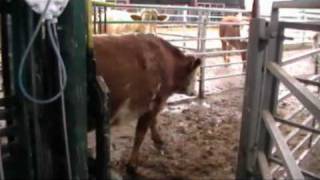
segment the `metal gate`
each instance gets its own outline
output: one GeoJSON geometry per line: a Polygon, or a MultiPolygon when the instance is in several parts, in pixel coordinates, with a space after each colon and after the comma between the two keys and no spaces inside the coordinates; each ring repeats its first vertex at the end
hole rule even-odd
{"type": "MultiPolygon", "coordinates": [[[[238,160],[237,179],[260,178],[267,179],[280,178],[271,172],[271,164],[275,163],[284,169],[280,177],[292,179],[319,178],[314,174],[304,169],[298,165],[291,149],[277,124],[284,124],[309,132],[313,137],[313,134],[319,135],[319,130],[317,126],[294,122],[289,119],[281,119],[277,114],[279,87],[281,83],[292,93],[311,114],[311,119],[315,119],[315,125],[320,119],[320,99],[300,82],[319,87],[319,82],[315,81],[320,77],[315,77],[311,80],[302,79],[293,77],[286,72],[282,66],[288,62],[282,62],[282,54],[283,42],[286,38],[284,35],[284,30],[289,28],[303,30],[320,31],[320,26],[319,22],[285,22],[279,20],[279,10],[285,8],[311,9],[320,8],[320,2],[316,0],[305,2],[274,2],[272,9],[272,15],[270,23],[263,19],[257,18],[253,19],[250,25],[250,34],[248,52],[248,68],[247,72],[241,133],[238,160]],[[278,150],[275,154],[273,149],[278,150]]],[[[292,62],[305,57],[302,53],[301,55],[289,61],[292,62]]],[[[308,55],[319,53],[316,49],[313,53],[311,51],[308,55]]],[[[311,139],[312,143],[315,140],[311,139]]]]}

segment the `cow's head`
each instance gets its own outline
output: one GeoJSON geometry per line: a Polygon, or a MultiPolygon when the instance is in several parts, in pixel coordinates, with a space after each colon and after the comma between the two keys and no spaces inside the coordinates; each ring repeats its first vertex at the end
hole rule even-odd
{"type": "Polygon", "coordinates": [[[167,15],[159,15],[158,11],[155,9],[145,9],[141,10],[141,11],[139,15],[137,14],[132,14],[131,17],[133,20],[140,21],[165,21],[169,18],[168,17],[167,15]]]}
{"type": "Polygon", "coordinates": [[[176,70],[176,77],[177,93],[180,93],[185,94],[191,96],[195,94],[195,84],[197,80],[196,77],[197,79],[196,73],[201,63],[201,59],[193,57],[194,56],[185,56],[180,65],[181,66],[180,68],[176,70]]]}

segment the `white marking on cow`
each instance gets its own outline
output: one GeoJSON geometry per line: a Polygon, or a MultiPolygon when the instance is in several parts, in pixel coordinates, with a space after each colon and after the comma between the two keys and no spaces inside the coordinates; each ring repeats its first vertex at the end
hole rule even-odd
{"type": "Polygon", "coordinates": [[[190,95],[190,96],[195,94],[196,93],[195,88],[197,80],[198,70],[199,68],[195,69],[189,76],[189,82],[188,86],[186,90],[186,95],[190,95]]]}
{"type": "Polygon", "coordinates": [[[129,98],[125,100],[125,101],[120,107],[117,111],[113,118],[112,117],[111,122],[118,119],[119,121],[119,122],[115,124],[121,125],[126,124],[132,121],[136,121],[137,120],[139,116],[139,112],[131,109],[130,106],[131,99],[129,98]]]}

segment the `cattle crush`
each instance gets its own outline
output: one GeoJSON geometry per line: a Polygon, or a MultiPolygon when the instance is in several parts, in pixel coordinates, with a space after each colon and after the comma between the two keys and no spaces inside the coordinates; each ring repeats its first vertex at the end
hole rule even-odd
{"type": "MultiPolygon", "coordinates": [[[[229,179],[235,176],[237,160],[236,156],[239,149],[237,145],[240,136],[242,100],[245,73],[241,71],[244,62],[237,55],[247,50],[245,49],[222,50],[221,45],[221,40],[247,40],[248,31],[240,36],[224,37],[218,37],[218,26],[229,25],[239,26],[242,33],[250,23],[246,20],[250,17],[250,12],[236,9],[200,8],[177,6],[138,5],[127,4],[115,5],[93,2],[93,29],[95,34],[104,34],[104,25],[121,24],[121,21],[99,21],[110,9],[120,9],[133,13],[137,13],[144,8],[157,9],[158,13],[168,15],[168,20],[164,22],[154,22],[150,21],[140,22],[124,22],[122,23],[157,24],[156,34],[188,53],[202,58],[203,62],[200,70],[197,89],[198,95],[203,100],[184,101],[186,97],[177,95],[168,100],[170,105],[160,116],[159,125],[166,137],[170,153],[162,157],[158,156],[157,152],[153,149],[151,142],[147,139],[143,152],[150,153],[144,161],[146,164],[141,167],[141,173],[148,178],[173,178],[192,179],[214,177],[218,179],[229,179]],[[220,21],[225,16],[234,16],[237,12],[241,21],[236,23],[220,21]],[[231,62],[224,62],[222,56],[226,54],[231,56],[231,62]],[[192,163],[197,160],[202,163],[192,163]],[[178,102],[187,102],[182,105],[178,102]]],[[[317,61],[318,43],[314,32],[290,28],[285,30],[286,38],[283,42],[283,66],[293,77],[317,80],[318,76],[317,61]]],[[[289,127],[279,121],[277,125],[285,135],[285,141],[289,143],[294,156],[299,164],[308,164],[303,161],[318,140],[313,133],[306,134],[297,127],[289,127]]],[[[316,124],[313,118],[286,87],[281,84],[278,95],[279,106],[278,110],[284,120],[295,120],[304,125],[316,124]]],[[[114,144],[112,163],[119,171],[123,170],[126,159],[124,154],[129,153],[132,131],[134,123],[124,130],[114,130],[114,142],[121,142],[114,144]],[[128,132],[123,134],[118,132],[128,132]]],[[[301,11],[293,17],[285,14],[280,14],[280,20],[292,22],[296,20],[306,22],[314,20],[318,20],[315,15],[301,11]]],[[[287,175],[284,167],[272,161],[270,170],[275,177],[279,178],[287,175]]],[[[271,153],[275,156],[279,151],[273,146],[271,153]]],[[[261,18],[270,20],[270,16],[261,18]]],[[[307,88],[315,89],[308,84],[307,88]]]]}
{"type": "MultiPolygon", "coordinates": [[[[57,34],[59,34],[61,53],[67,69],[68,85],[65,91],[65,98],[44,106],[30,101],[23,96],[18,87],[18,70],[22,55],[36,26],[38,18],[23,1],[0,0],[1,57],[2,83],[0,106],[1,125],[0,129],[1,143],[0,179],[10,179],[14,178],[35,179],[65,178],[74,179],[110,179],[110,170],[125,176],[125,168],[132,147],[135,122],[109,129],[108,118],[108,88],[101,77],[96,77],[93,61],[91,36],[108,33],[108,25],[129,24],[155,25],[156,29],[153,33],[163,38],[186,53],[201,58],[202,62],[196,85],[197,95],[193,97],[176,95],[169,99],[167,105],[159,115],[159,130],[167,147],[161,152],[155,149],[150,138],[146,138],[141,149],[141,165],[138,169],[137,179],[244,179],[252,178],[275,179],[320,179],[319,150],[320,86],[319,66],[320,38],[319,13],[320,5],[318,1],[298,2],[280,2],[273,5],[272,16],[255,18],[249,23],[250,12],[238,9],[151,5],[117,4],[80,0],[70,0],[68,7],[58,23],[57,34]],[[168,16],[164,21],[137,21],[107,20],[108,11],[115,9],[135,15],[149,9],[156,9],[159,14],[168,16]],[[245,35],[225,37],[219,37],[219,25],[234,25],[245,31],[250,24],[251,28],[245,35]],[[221,40],[249,41],[248,49],[222,49],[221,40]],[[236,23],[220,22],[223,16],[235,16],[242,21],[236,23]],[[95,122],[93,126],[96,131],[86,134],[87,120],[95,122]],[[286,9],[296,9],[297,15],[291,16],[282,13],[286,9]],[[242,61],[239,55],[243,52],[247,52],[248,61],[242,61]],[[222,55],[229,55],[231,62],[225,62],[222,55]],[[243,63],[247,63],[246,71],[242,72],[243,63]],[[68,128],[63,127],[64,119],[68,128]]],[[[54,60],[56,55],[49,42],[48,30],[45,24],[31,51],[24,78],[26,88],[36,97],[49,97],[59,90],[59,68],[54,60]]],[[[122,179],[116,175],[112,174],[113,179],[122,179]]]]}

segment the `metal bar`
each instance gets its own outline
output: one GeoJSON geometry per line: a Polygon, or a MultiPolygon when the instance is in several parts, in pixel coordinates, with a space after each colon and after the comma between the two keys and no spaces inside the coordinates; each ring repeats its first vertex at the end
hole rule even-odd
{"type": "MultiPolygon", "coordinates": [[[[319,74],[319,68],[318,70],[319,62],[319,55],[317,54],[313,56],[314,64],[314,72],[315,74],[319,74]]],[[[313,38],[313,48],[319,48],[319,33],[317,33],[313,38]]],[[[312,143],[314,136],[313,134],[312,134],[309,141],[309,147],[313,146],[312,145],[312,143]]],[[[316,124],[316,120],[317,119],[313,118],[312,123],[312,127],[314,127],[315,129],[316,124]]],[[[318,87],[318,95],[320,91],[320,87],[318,87]]],[[[318,96],[319,98],[319,95],[318,96]]]]}
{"type": "Polygon", "coordinates": [[[194,48],[185,47],[177,46],[174,47],[180,48],[186,50],[188,50],[196,52],[198,50],[194,48]]]}
{"type": "Polygon", "coordinates": [[[261,102],[261,94],[263,73],[262,71],[263,67],[264,53],[260,48],[264,48],[264,44],[261,44],[260,37],[265,33],[266,27],[266,21],[262,19],[258,19],[254,18],[251,22],[250,27],[250,33],[248,48],[248,57],[247,72],[247,76],[245,76],[245,80],[244,99],[242,113],[241,130],[238,157],[238,162],[236,175],[236,179],[254,179],[255,175],[254,171],[256,168],[257,162],[256,158],[257,148],[257,136],[260,131],[257,127],[260,123],[259,110],[259,105],[261,102]]]}
{"type": "MultiPolygon", "coordinates": [[[[298,128],[294,128],[289,134],[284,137],[285,141],[287,142],[293,138],[293,137],[297,135],[297,133],[301,130],[298,128]]],[[[307,126],[313,118],[314,117],[310,116],[304,120],[301,124],[303,126],[307,126]]],[[[271,152],[274,153],[275,153],[276,149],[274,147],[271,152]]]]}
{"type": "Polygon", "coordinates": [[[159,5],[141,4],[113,4],[102,2],[96,1],[92,1],[93,5],[100,6],[114,7],[123,8],[155,8],[162,9],[185,10],[194,10],[212,12],[236,12],[241,13],[239,12],[246,13],[250,13],[250,11],[242,10],[238,9],[224,8],[213,8],[197,7],[193,7],[187,6],[189,7],[184,6],[166,5],[159,5]]]}
{"type": "Polygon", "coordinates": [[[275,63],[268,63],[267,66],[270,71],[274,75],[282,81],[282,82],[292,93],[294,95],[298,98],[315,117],[320,117],[320,103],[319,99],[314,96],[307,88],[300,84],[297,80],[292,77],[287,73],[278,65],[275,63]]]}
{"type": "Polygon", "coordinates": [[[262,176],[264,180],[271,180],[273,179],[270,169],[266,156],[263,152],[259,151],[258,154],[258,161],[262,176]]]}
{"type": "Polygon", "coordinates": [[[293,8],[310,9],[315,9],[320,8],[320,4],[319,1],[315,0],[314,1],[304,2],[301,1],[299,2],[290,1],[276,2],[273,3],[273,7],[272,7],[273,9],[278,8],[293,8]]]}
{"type": "Polygon", "coordinates": [[[104,7],[104,33],[107,33],[107,7],[104,7]]]}
{"type": "Polygon", "coordinates": [[[282,66],[283,66],[294,63],[295,62],[302,60],[306,60],[304,58],[320,53],[320,48],[316,48],[318,49],[313,49],[309,51],[304,53],[300,53],[299,55],[295,56],[285,59],[280,63],[278,63],[282,66]]]}
{"type": "MultiPolygon", "coordinates": [[[[223,38],[206,38],[204,39],[208,41],[211,40],[209,41],[214,40],[237,40],[248,39],[248,37],[227,37],[223,38]]],[[[195,41],[199,39],[195,37],[195,38],[179,39],[168,39],[168,41],[173,42],[188,41],[195,41]]],[[[202,40],[201,38],[200,40],[202,40]]]]}
{"type": "MultiPolygon", "coordinates": [[[[112,20],[114,21],[108,21],[107,24],[186,24],[186,22],[182,21],[158,21],[154,20],[142,21],[118,21],[112,20]]],[[[230,23],[222,22],[224,23],[218,22],[211,22],[213,23],[208,23],[208,25],[217,25],[217,27],[221,25],[240,25],[238,26],[245,25],[249,25],[244,23],[243,24],[235,23],[230,23]]],[[[100,12],[99,17],[100,17],[98,22],[96,22],[100,24],[102,23],[100,14],[102,14],[100,9],[100,7],[98,12],[100,12]]],[[[198,23],[196,22],[188,22],[187,25],[189,24],[191,25],[195,25],[198,23]]]]}
{"type": "Polygon", "coordinates": [[[98,15],[99,19],[98,23],[100,23],[98,25],[99,33],[102,33],[102,25],[101,27],[102,20],[102,16],[101,9],[99,6],[98,11],[98,15]]]}
{"type": "Polygon", "coordinates": [[[303,30],[307,30],[320,31],[320,23],[317,21],[313,22],[280,22],[280,25],[286,28],[296,29],[303,30]]]}
{"type": "MultiPolygon", "coordinates": [[[[306,142],[311,135],[311,133],[308,133],[308,134],[304,139],[300,141],[298,145],[296,145],[292,151],[292,153],[295,153],[305,142],[306,144],[306,142]]],[[[307,149],[304,151],[299,155],[297,160],[296,161],[297,164],[299,164],[304,158],[310,150],[311,149],[307,149]]],[[[273,167],[272,172],[273,172],[277,171],[280,167],[279,166],[274,168],[273,167]]],[[[313,143],[312,142],[312,146],[315,145],[316,142],[320,139],[320,136],[316,138],[315,143],[313,143]]]]}
{"type": "Polygon", "coordinates": [[[67,117],[68,137],[69,141],[72,170],[73,179],[89,179],[88,175],[87,150],[87,122],[88,118],[87,109],[88,96],[87,87],[88,62],[87,55],[87,40],[87,35],[86,5],[86,1],[69,1],[68,5],[64,13],[63,18],[59,19],[61,30],[61,36],[60,37],[62,53],[67,70],[68,78],[68,85],[65,90],[65,97],[67,117]]]}
{"type": "Polygon", "coordinates": [[[303,106],[301,106],[296,110],[294,111],[285,118],[283,118],[287,120],[290,121],[294,118],[301,112],[305,109],[303,106]]]}
{"type": "Polygon", "coordinates": [[[212,27],[213,24],[213,27],[219,27],[221,25],[234,25],[243,26],[247,26],[250,24],[246,23],[236,23],[226,22],[222,22],[212,21],[214,22],[209,22],[208,25],[210,25],[212,27]]]}
{"type": "Polygon", "coordinates": [[[286,120],[279,117],[275,117],[275,120],[278,122],[284,123],[284,124],[299,128],[303,130],[308,131],[315,133],[320,134],[320,130],[313,128],[304,126],[295,122],[286,120]]]}
{"type": "Polygon", "coordinates": [[[102,101],[99,103],[102,107],[99,107],[99,118],[96,119],[96,154],[97,172],[98,180],[110,179],[111,175],[110,173],[110,169],[108,165],[110,161],[110,116],[109,108],[110,106],[109,95],[110,91],[105,82],[101,76],[97,76],[96,78],[97,82],[99,88],[97,89],[98,93],[97,92],[98,98],[102,101]]]}
{"type": "MultiPolygon", "coordinates": [[[[206,51],[206,41],[205,39],[207,35],[206,29],[207,29],[208,18],[208,14],[206,13],[207,14],[202,14],[200,19],[199,34],[199,50],[201,53],[206,51]]],[[[201,58],[200,74],[199,89],[199,98],[204,98],[205,84],[205,68],[203,68],[205,65],[205,59],[203,58],[201,58]]]]}
{"type": "Polygon", "coordinates": [[[199,38],[197,37],[196,37],[189,35],[173,34],[169,33],[156,33],[159,35],[169,36],[182,37],[195,38],[199,38]]]}
{"type": "MultiPolygon", "coordinates": [[[[278,98],[278,101],[281,101],[291,96],[292,95],[290,91],[287,92],[287,93],[283,95],[278,98]]],[[[307,79],[313,81],[314,80],[318,80],[320,77],[320,73],[319,75],[315,75],[309,79],[307,79]]]]}
{"type": "Polygon", "coordinates": [[[301,78],[299,78],[297,77],[296,79],[301,82],[307,85],[313,85],[319,87],[320,87],[320,82],[313,81],[301,78]]]}
{"type": "MultiPolygon", "coordinates": [[[[317,175],[304,169],[302,169],[300,168],[301,171],[304,176],[307,177],[314,179],[320,179],[320,176],[317,175]]],[[[283,164],[282,160],[279,159],[275,157],[269,157],[270,161],[277,164],[281,166],[283,166],[283,164]]]]}
{"type": "Polygon", "coordinates": [[[210,65],[205,66],[205,68],[211,68],[225,66],[234,65],[238,65],[243,64],[247,61],[242,61],[240,62],[236,62],[226,63],[222,63],[210,65]]]}
{"type": "MultiPolygon", "coordinates": [[[[97,21],[96,14],[97,16],[96,9],[97,9],[94,5],[93,7],[93,30],[94,28],[93,32],[96,33],[97,33],[97,29],[96,25],[97,21]]],[[[90,15],[89,18],[91,18],[90,15]]]]}
{"type": "MultiPolygon", "coordinates": [[[[292,130],[285,138],[286,142],[290,140],[292,138],[299,132],[299,128],[296,128],[292,130]]],[[[305,126],[309,124],[311,122],[312,118],[312,116],[308,116],[310,117],[306,118],[306,120],[304,120],[301,124],[305,126]]]]}
{"type": "Polygon", "coordinates": [[[235,74],[224,75],[213,77],[208,78],[204,79],[207,81],[208,80],[213,80],[227,78],[238,76],[242,76],[246,74],[244,73],[239,73],[235,74]]]}
{"type": "Polygon", "coordinates": [[[288,91],[288,92],[280,96],[279,95],[278,101],[282,101],[287,98],[291,96],[292,95],[290,91],[288,91]]]}
{"type": "Polygon", "coordinates": [[[202,52],[196,53],[193,55],[200,57],[210,57],[224,54],[239,53],[248,51],[246,50],[232,50],[230,51],[224,51],[208,52],[202,52]]]}
{"type": "Polygon", "coordinates": [[[310,137],[311,135],[311,133],[309,133],[301,140],[300,140],[298,144],[295,145],[297,146],[294,146],[291,152],[293,153],[293,154],[297,152],[297,150],[301,148],[307,141],[310,137]]]}
{"type": "MultiPolygon", "coordinates": [[[[183,21],[154,21],[156,20],[152,21],[148,20],[149,21],[108,21],[107,24],[177,24],[182,25],[180,24],[185,24],[185,22],[183,21]]],[[[188,24],[192,24],[196,25],[198,23],[196,22],[188,22],[188,24]]],[[[99,21],[97,23],[101,24],[103,22],[99,21]]]]}
{"type": "Polygon", "coordinates": [[[297,165],[291,153],[289,148],[284,139],[280,131],[276,126],[275,124],[275,120],[273,118],[271,113],[269,112],[264,110],[262,113],[263,119],[268,130],[273,139],[276,143],[275,143],[279,150],[280,150],[280,154],[282,158],[284,161],[286,169],[291,179],[304,179],[304,178],[299,167],[297,165]]]}

